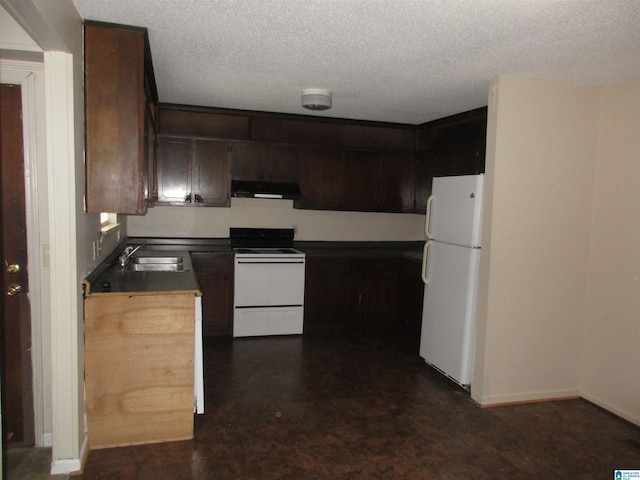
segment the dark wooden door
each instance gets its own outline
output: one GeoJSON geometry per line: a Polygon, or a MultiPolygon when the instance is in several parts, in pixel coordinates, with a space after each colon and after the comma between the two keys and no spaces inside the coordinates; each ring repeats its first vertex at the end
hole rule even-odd
{"type": "Polygon", "coordinates": [[[354,279],[357,296],[357,321],[364,328],[368,330],[379,328],[393,328],[397,327],[396,307],[397,303],[396,295],[397,279],[396,258],[374,258],[364,257],[355,259],[355,274],[354,279]]]}
{"type": "Polygon", "coordinates": [[[225,142],[202,140],[194,140],[194,174],[192,200],[194,204],[214,206],[230,206],[230,152],[229,145],[225,142]]]}
{"type": "Polygon", "coordinates": [[[304,328],[304,333],[353,330],[358,328],[354,309],[355,305],[353,292],[352,271],[352,263],[350,257],[342,256],[307,256],[306,261],[304,328]]]}
{"type": "Polygon", "coordinates": [[[250,181],[262,180],[262,145],[255,143],[238,143],[231,144],[231,174],[233,180],[250,181]]]}
{"type": "Polygon", "coordinates": [[[296,145],[288,145],[270,144],[265,146],[263,161],[263,177],[265,181],[276,182],[299,182],[300,158],[300,148],[296,145]]]}
{"type": "Polygon", "coordinates": [[[302,197],[296,204],[297,208],[337,210],[341,208],[344,177],[344,164],[341,150],[336,148],[318,147],[303,147],[301,155],[300,185],[302,197]]]}
{"type": "Polygon", "coordinates": [[[159,137],[158,144],[156,167],[157,204],[163,204],[178,205],[188,203],[190,200],[191,188],[191,172],[192,168],[191,155],[191,140],[183,138],[159,137]]]}
{"type": "Polygon", "coordinates": [[[398,313],[398,324],[412,334],[416,339],[420,337],[422,319],[423,299],[424,285],[421,276],[421,263],[413,260],[405,259],[401,259],[401,265],[398,280],[398,313]]]}
{"type": "Polygon", "coordinates": [[[232,254],[225,254],[197,252],[192,254],[192,258],[198,281],[203,295],[202,299],[203,317],[203,336],[226,336],[231,337],[233,333],[233,280],[234,258],[232,254]]]}
{"type": "Polygon", "coordinates": [[[408,212],[413,210],[414,206],[415,158],[415,154],[411,152],[390,152],[381,153],[380,192],[380,202],[382,211],[391,212],[408,212]]]}
{"type": "Polygon", "coordinates": [[[19,445],[34,445],[33,400],[31,364],[31,332],[28,290],[24,174],[24,166],[22,140],[21,101],[20,87],[13,85],[0,85],[0,144],[2,224],[2,292],[3,298],[2,321],[2,414],[4,443],[19,445]]]}
{"type": "Polygon", "coordinates": [[[346,210],[361,211],[375,211],[379,209],[380,161],[380,157],[379,152],[372,150],[347,149],[344,154],[345,158],[345,177],[342,208],[346,210]]]}

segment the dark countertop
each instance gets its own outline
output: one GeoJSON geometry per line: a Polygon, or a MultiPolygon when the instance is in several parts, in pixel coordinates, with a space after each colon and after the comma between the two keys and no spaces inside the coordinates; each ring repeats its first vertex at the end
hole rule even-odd
{"type": "Polygon", "coordinates": [[[191,293],[195,295],[202,295],[191,262],[188,250],[173,250],[169,251],[160,249],[144,250],[144,256],[161,256],[166,254],[183,257],[184,269],[178,272],[138,271],[132,271],[119,267],[117,259],[121,249],[119,249],[105,262],[87,277],[84,282],[85,288],[85,297],[96,295],[133,294],[141,295],[162,294],[191,293]]]}
{"type": "MultiPolygon", "coordinates": [[[[335,255],[354,256],[400,256],[421,262],[424,242],[420,241],[384,241],[380,242],[364,241],[341,242],[337,241],[295,241],[293,247],[311,256],[331,256],[335,255]]],[[[230,247],[228,238],[213,238],[201,239],[179,238],[148,238],[138,237],[129,239],[129,244],[144,244],[146,250],[160,248],[164,250],[187,250],[192,253],[196,252],[217,253],[234,253],[230,247]]]]}
{"type": "MultiPolygon", "coordinates": [[[[136,237],[127,239],[127,242],[114,252],[85,279],[85,296],[115,294],[129,294],[134,293],[142,295],[156,294],[187,293],[201,294],[196,276],[191,263],[190,254],[198,252],[207,253],[233,254],[228,238],[209,238],[203,239],[181,238],[158,238],[136,237]],[[186,270],[179,272],[140,272],[125,270],[117,266],[117,258],[126,245],[144,245],[143,251],[147,255],[159,255],[166,254],[183,256],[186,270]]],[[[423,243],[418,241],[396,242],[346,242],[324,241],[294,241],[294,247],[310,256],[315,256],[400,257],[421,263],[423,243]]]]}
{"type": "Polygon", "coordinates": [[[365,257],[369,256],[373,257],[388,256],[401,257],[420,262],[422,261],[422,256],[423,242],[410,241],[404,242],[303,242],[295,242],[295,248],[304,252],[309,256],[350,256],[365,257]]]}

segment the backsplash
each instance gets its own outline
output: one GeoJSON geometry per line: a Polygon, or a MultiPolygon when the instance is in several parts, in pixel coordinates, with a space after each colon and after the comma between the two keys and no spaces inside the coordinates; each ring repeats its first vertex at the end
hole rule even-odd
{"type": "Polygon", "coordinates": [[[150,237],[226,238],[230,227],[252,227],[295,228],[297,241],[419,241],[424,239],[424,216],[420,214],[407,214],[364,212],[349,212],[294,209],[292,200],[272,200],[233,198],[231,208],[161,207],[156,207],[149,210],[145,216],[129,216],[127,234],[131,237],[143,236],[150,237]]]}

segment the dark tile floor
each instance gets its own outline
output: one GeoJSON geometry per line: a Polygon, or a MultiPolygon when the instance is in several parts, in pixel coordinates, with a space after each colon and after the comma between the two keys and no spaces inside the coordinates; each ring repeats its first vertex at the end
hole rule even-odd
{"type": "Polygon", "coordinates": [[[4,464],[6,480],[45,480],[49,479],[64,480],[68,480],[68,475],[59,475],[51,476],[49,475],[51,464],[51,448],[9,448],[6,452],[5,464],[4,464]]]}
{"type": "Polygon", "coordinates": [[[205,346],[206,415],[196,417],[195,440],[179,442],[91,451],[82,479],[413,479],[610,479],[617,468],[640,469],[640,451],[625,441],[640,440],[640,429],[580,399],[485,409],[476,406],[467,394],[422,363],[414,341],[392,335],[335,336],[278,337],[215,341],[205,346]]]}

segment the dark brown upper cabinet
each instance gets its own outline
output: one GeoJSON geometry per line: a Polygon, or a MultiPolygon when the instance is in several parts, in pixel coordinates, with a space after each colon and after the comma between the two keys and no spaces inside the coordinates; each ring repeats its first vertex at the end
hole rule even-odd
{"type": "Polygon", "coordinates": [[[158,133],[162,135],[172,135],[186,137],[195,137],[217,139],[223,139],[244,140],[249,139],[250,117],[248,113],[243,114],[229,113],[220,113],[204,107],[187,107],[176,105],[160,104],[158,114],[158,133]]]}
{"type": "Polygon", "coordinates": [[[227,142],[200,139],[159,136],[157,158],[157,205],[230,206],[230,156],[231,148],[227,142]]]}
{"type": "Polygon", "coordinates": [[[231,180],[276,182],[285,183],[299,182],[300,147],[296,145],[278,144],[267,144],[256,142],[232,142],[231,147],[231,180]]]}
{"type": "Polygon", "coordinates": [[[345,172],[343,186],[343,192],[341,210],[363,211],[376,211],[380,210],[380,183],[381,163],[380,154],[377,150],[346,149],[344,153],[344,168],[345,172]]]}
{"type": "MultiPolygon", "coordinates": [[[[473,174],[484,172],[487,107],[481,108],[417,126],[345,120],[200,107],[160,105],[157,117],[158,132],[165,138],[158,161],[158,203],[185,204],[178,196],[188,197],[193,189],[195,160],[167,168],[166,151],[183,147],[165,145],[169,138],[227,142],[230,149],[230,176],[221,175],[218,179],[291,183],[299,182],[302,197],[294,202],[295,208],[308,209],[395,212],[424,212],[434,176],[473,174]],[[161,192],[175,189],[172,183],[182,185],[171,198],[161,192]]],[[[219,201],[197,202],[191,200],[188,204],[217,205],[219,201]]],[[[195,154],[191,151],[180,155],[191,157],[195,154]]]]}
{"type": "Polygon", "coordinates": [[[92,213],[106,212],[128,214],[144,214],[153,201],[153,161],[155,150],[155,106],[158,101],[147,30],[143,28],[86,21],[84,26],[85,56],[86,167],[86,211],[92,213]]]}
{"type": "Polygon", "coordinates": [[[426,211],[426,203],[431,192],[432,178],[439,176],[451,176],[484,173],[485,165],[487,107],[477,109],[430,122],[418,127],[416,181],[415,189],[416,193],[415,212],[422,212],[426,211]]]}
{"type": "Polygon", "coordinates": [[[380,157],[380,182],[379,191],[381,210],[388,212],[412,212],[414,208],[414,189],[416,170],[416,156],[414,152],[394,151],[386,151],[381,153],[380,157]]]}
{"type": "Polygon", "coordinates": [[[342,206],[345,164],[342,150],[338,148],[326,147],[302,147],[301,152],[300,177],[300,186],[302,197],[293,204],[298,208],[303,208],[323,210],[340,210],[342,206]]]}

